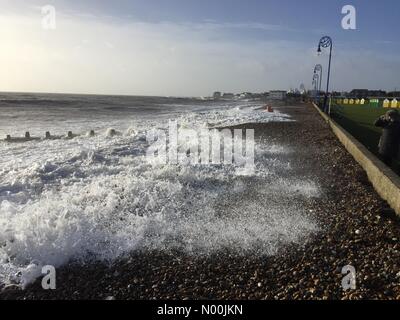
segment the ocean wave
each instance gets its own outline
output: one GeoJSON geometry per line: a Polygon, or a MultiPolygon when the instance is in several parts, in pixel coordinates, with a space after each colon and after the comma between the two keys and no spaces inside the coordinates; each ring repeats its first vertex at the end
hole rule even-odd
{"type": "MultiPolygon", "coordinates": [[[[133,127],[131,123],[102,123],[103,133],[93,137],[83,136],[68,140],[53,140],[1,146],[2,164],[0,173],[0,284],[15,283],[24,287],[38,277],[44,265],[62,266],[71,261],[86,262],[97,260],[111,262],[136,250],[180,250],[186,254],[205,255],[227,249],[243,254],[273,255],[288,243],[303,243],[309,234],[318,230],[318,223],[310,218],[302,205],[302,199],[319,196],[319,186],[312,181],[304,182],[290,178],[291,165],[288,158],[293,150],[285,146],[257,143],[255,147],[255,170],[245,175],[238,173],[237,166],[228,164],[194,165],[189,163],[171,164],[151,164],[146,157],[146,131],[152,128],[167,129],[169,118],[149,122],[139,121],[133,127]],[[122,134],[108,136],[104,134],[110,126],[122,134]]],[[[198,112],[189,112],[175,118],[180,128],[202,129],[251,122],[292,121],[288,116],[279,113],[271,114],[255,111],[253,105],[198,112]]],[[[82,126],[82,133],[89,129],[82,126]]]]}

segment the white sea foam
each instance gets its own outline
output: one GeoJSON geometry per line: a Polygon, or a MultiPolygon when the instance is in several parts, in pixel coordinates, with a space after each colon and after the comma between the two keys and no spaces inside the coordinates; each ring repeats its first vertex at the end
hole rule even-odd
{"type": "MultiPolygon", "coordinates": [[[[82,260],[99,259],[111,261],[134,250],[161,250],[178,249],[191,254],[207,254],[223,249],[235,250],[239,255],[251,252],[268,255],[275,254],[282,245],[301,242],[317,229],[316,222],[307,217],[300,203],[290,199],[294,197],[313,197],[319,195],[318,186],[311,181],[305,184],[294,179],[279,178],[279,172],[292,169],[286,158],[292,151],[284,146],[256,144],[256,169],[251,177],[238,175],[235,167],[228,165],[195,166],[191,165],[149,165],[144,156],[146,147],[145,130],[149,128],[167,128],[167,118],[151,122],[138,121],[134,124],[123,119],[110,125],[126,134],[110,137],[105,134],[111,123],[97,124],[104,131],[94,137],[83,136],[68,140],[51,140],[1,145],[0,192],[0,283],[18,283],[24,286],[40,275],[41,266],[50,264],[59,267],[71,260],[82,260]]],[[[187,113],[178,117],[178,124],[196,129],[213,126],[228,125],[251,122],[292,121],[286,114],[270,114],[247,107],[187,113]]],[[[87,125],[75,130],[87,131],[87,125]]]]}

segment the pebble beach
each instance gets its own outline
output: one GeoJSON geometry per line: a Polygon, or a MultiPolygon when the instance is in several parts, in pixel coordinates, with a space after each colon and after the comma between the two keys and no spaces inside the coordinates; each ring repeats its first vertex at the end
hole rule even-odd
{"type": "MultiPolygon", "coordinates": [[[[12,286],[5,287],[0,293],[0,299],[137,299],[141,300],[168,299],[191,299],[286,300],[350,300],[369,299],[400,300],[400,225],[398,217],[374,190],[363,170],[346,151],[314,108],[308,104],[294,102],[283,105],[276,105],[274,109],[291,116],[294,121],[286,122],[248,123],[233,128],[237,129],[254,128],[256,139],[260,142],[283,145],[295,151],[285,156],[292,169],[290,174],[300,177],[312,176],[320,187],[321,193],[318,197],[309,197],[299,200],[307,212],[307,217],[317,222],[317,227],[311,230],[306,240],[300,243],[287,243],[272,254],[264,254],[260,247],[240,254],[227,248],[204,254],[193,255],[179,250],[136,251],[110,264],[101,262],[81,264],[74,263],[68,264],[57,270],[57,290],[42,290],[40,279],[23,290],[12,286]],[[356,289],[345,291],[342,286],[342,268],[349,265],[356,269],[356,289]]],[[[259,188],[256,180],[247,180],[246,185],[247,193],[246,198],[250,201],[259,188]]],[[[265,196],[265,207],[274,199],[268,195],[273,193],[269,189],[261,190],[265,196]]],[[[235,206],[235,199],[226,199],[226,206],[235,206]]]]}

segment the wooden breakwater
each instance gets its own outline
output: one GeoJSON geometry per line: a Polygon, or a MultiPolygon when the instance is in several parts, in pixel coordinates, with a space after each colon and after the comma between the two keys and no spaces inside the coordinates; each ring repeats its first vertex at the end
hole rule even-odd
{"type": "MultiPolygon", "coordinates": [[[[25,132],[25,135],[20,137],[12,136],[11,134],[7,134],[5,138],[5,139],[0,140],[9,143],[19,143],[33,141],[49,140],[68,139],[72,139],[79,136],[83,136],[92,137],[96,136],[95,130],[91,130],[84,134],[76,134],[71,131],[68,131],[66,135],[53,135],[49,132],[51,131],[46,131],[43,137],[36,137],[31,135],[29,131],[25,132]]],[[[107,133],[108,136],[113,136],[117,135],[117,132],[113,129],[109,129],[107,133]]]]}

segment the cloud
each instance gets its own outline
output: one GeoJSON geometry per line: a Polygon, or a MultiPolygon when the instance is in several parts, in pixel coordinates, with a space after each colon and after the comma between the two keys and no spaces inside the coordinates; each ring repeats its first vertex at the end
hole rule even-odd
{"type": "Polygon", "coordinates": [[[283,31],[298,32],[298,30],[287,27],[289,26],[271,24],[257,23],[247,22],[249,23],[229,23],[227,22],[221,23],[213,21],[205,21],[200,23],[181,23],[182,26],[186,26],[190,28],[196,29],[209,30],[227,30],[231,29],[236,30],[250,30],[273,31],[283,31]]]}
{"type": "Polygon", "coordinates": [[[289,44],[274,42],[255,43],[251,46],[243,46],[240,42],[225,39],[224,28],[275,28],[261,25],[241,24],[181,24],[168,22],[154,23],[133,22],[121,24],[88,17],[65,15],[57,13],[57,30],[47,31],[41,29],[40,16],[19,16],[13,15],[3,16],[0,23],[1,30],[10,30],[3,39],[3,49],[0,53],[1,61],[0,68],[7,71],[8,77],[0,81],[0,85],[7,90],[107,93],[179,95],[206,95],[217,89],[229,91],[234,90],[266,90],[271,87],[284,85],[275,72],[285,64],[279,51],[289,44]]]}
{"type": "MultiPolygon", "coordinates": [[[[4,76],[0,78],[1,90],[120,94],[197,96],[211,94],[214,90],[229,91],[264,91],[272,89],[287,89],[311,82],[312,72],[315,64],[325,58],[316,59],[314,46],[298,41],[277,40],[266,36],[248,39],[236,31],[245,30],[260,30],[282,34],[287,27],[253,23],[221,23],[210,21],[202,23],[183,23],[163,22],[155,23],[119,21],[112,18],[76,15],[71,13],[57,12],[57,30],[49,31],[41,29],[41,17],[39,9],[37,14],[24,15],[4,14],[0,17],[0,29],[2,40],[2,49],[0,53],[0,67],[4,76]]],[[[393,71],[388,70],[387,65],[392,62],[399,65],[398,58],[379,59],[366,52],[348,52],[342,55],[338,52],[333,61],[333,84],[339,89],[358,87],[365,83],[376,84],[375,79],[385,80],[380,83],[382,88],[388,81],[376,75],[384,69],[388,80],[393,81],[393,71]]]]}

